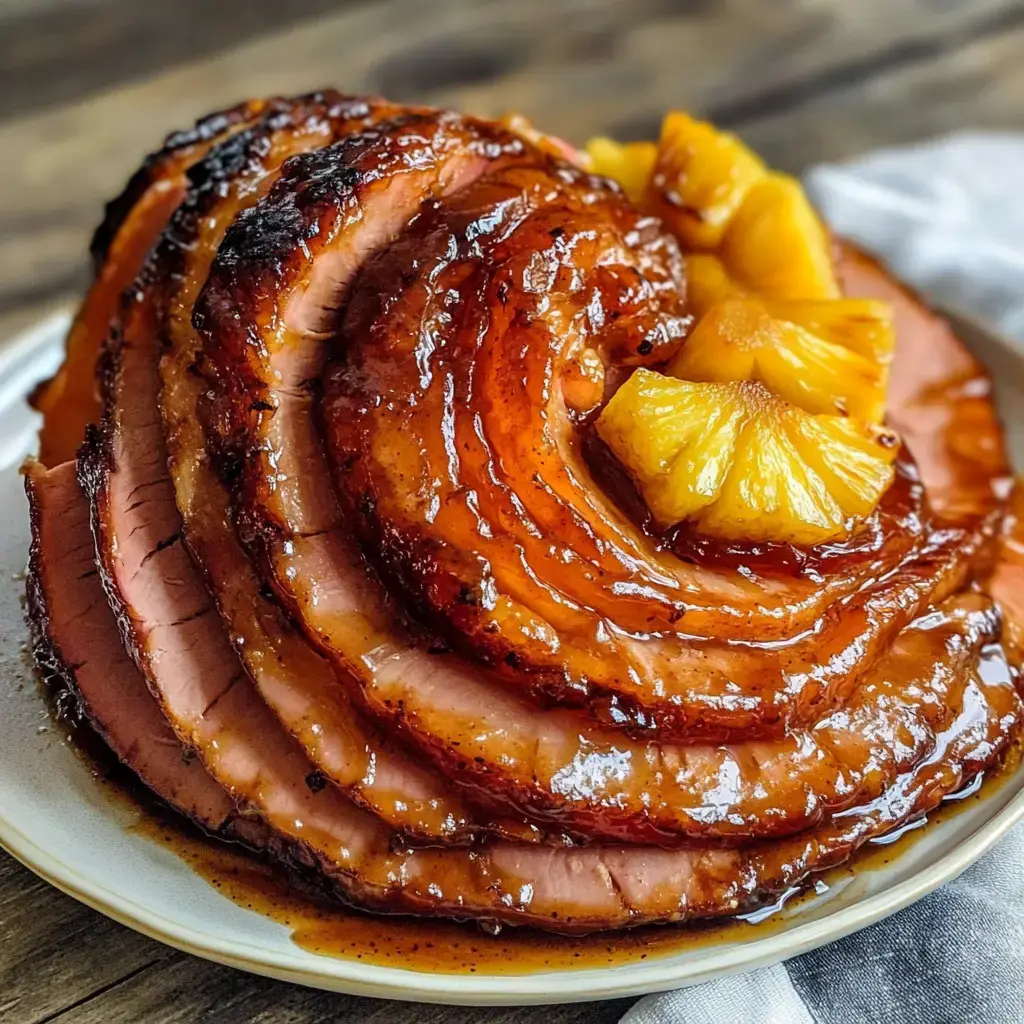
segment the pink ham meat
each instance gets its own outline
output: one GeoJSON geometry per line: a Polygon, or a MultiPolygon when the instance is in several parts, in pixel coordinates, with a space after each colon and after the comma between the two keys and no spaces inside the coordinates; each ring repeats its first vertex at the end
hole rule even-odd
{"type": "MultiPolygon", "coordinates": [[[[225,689],[242,680],[238,657],[225,658],[226,640],[205,589],[181,543],[184,535],[199,552],[233,642],[259,691],[316,762],[316,770],[413,838],[456,838],[470,827],[459,796],[446,794],[445,785],[392,751],[388,741],[363,727],[326,662],[316,657],[262,592],[224,519],[226,499],[202,475],[206,458],[189,458],[183,436],[190,426],[178,403],[183,388],[164,390],[164,408],[171,425],[172,465],[187,526],[183,531],[172,483],[164,471],[164,440],[157,416],[159,333],[176,280],[176,259],[202,225],[218,242],[217,217],[251,203],[267,188],[287,156],[373,121],[375,107],[365,101],[318,95],[294,104],[271,103],[264,118],[214,148],[192,173],[193,190],[171,222],[122,318],[123,343],[108,358],[106,435],[86,464],[90,490],[111,514],[95,512],[101,555],[111,567],[109,587],[116,605],[124,606],[133,648],[143,649],[151,622],[173,643],[149,662],[158,690],[206,665],[225,689]],[[171,626],[162,617],[168,597],[188,621],[171,626]],[[100,468],[101,452],[115,451],[113,472],[100,468]],[[188,488],[207,483],[198,503],[189,497],[188,488]],[[167,566],[174,566],[173,586],[167,587],[167,566]]],[[[256,696],[246,684],[232,699],[250,703],[256,696]]],[[[170,382],[174,369],[174,352],[165,361],[165,376],[170,382]]],[[[321,782],[311,767],[311,784],[321,782]]]]}
{"type": "Polygon", "coordinates": [[[47,676],[70,695],[86,720],[124,764],[171,806],[212,833],[223,830],[235,812],[233,804],[195,758],[188,758],[121,643],[116,623],[104,596],[95,562],[88,503],[76,481],[75,463],[68,462],[47,471],[41,464],[30,461],[24,475],[31,511],[32,539],[28,569],[28,612],[36,660],[47,676]]]}

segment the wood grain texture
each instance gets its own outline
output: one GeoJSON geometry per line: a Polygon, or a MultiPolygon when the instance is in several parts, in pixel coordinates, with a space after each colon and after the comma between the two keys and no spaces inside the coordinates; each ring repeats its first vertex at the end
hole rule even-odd
{"type": "Polygon", "coordinates": [[[0,119],[83,97],[87,94],[138,77],[148,77],[166,67],[190,62],[285,24],[367,0],[248,0],[243,7],[230,3],[210,3],[206,0],[178,0],[172,3],[141,3],[131,0],[0,0],[0,119]]]}
{"type": "Polygon", "coordinates": [[[630,1006],[630,999],[553,1007],[476,1009],[393,1002],[329,994],[252,975],[196,959],[123,928],[55,890],[0,853],[0,1024],[278,1024],[483,1024],[612,1024],[630,1006]]]}
{"type": "MultiPolygon", "coordinates": [[[[653,135],[666,107],[690,107],[736,129],[778,166],[793,171],[875,147],[967,127],[1024,128],[1024,2],[1018,0],[551,0],[156,0],[0,0],[0,310],[0,340],[75,296],[85,278],[85,244],[102,204],[163,134],[244,95],[305,90],[326,84],[494,114],[515,108],[574,141],[599,132],[637,139],[653,135]]],[[[192,1022],[294,1024],[345,1021],[526,1024],[614,1021],[626,1004],[476,1011],[335,997],[242,974],[167,949],[86,909],[0,854],[0,1024],[188,1024],[192,1022]]]]}
{"type": "Polygon", "coordinates": [[[0,163],[0,316],[27,305],[65,300],[82,286],[85,244],[101,205],[163,134],[243,95],[298,91],[332,83],[353,91],[380,91],[401,99],[451,104],[488,115],[516,108],[577,141],[599,132],[638,138],[655,132],[663,109],[678,105],[719,117],[760,145],[771,162],[793,171],[818,158],[846,156],[879,138],[911,138],[963,124],[1014,125],[1024,120],[1024,108],[1003,82],[1019,73],[1014,53],[1024,19],[1020,0],[979,0],[955,4],[930,0],[862,0],[855,4],[816,0],[705,0],[696,3],[521,0],[515,3],[450,0],[380,0],[273,33],[220,54],[66,105],[0,123],[0,152],[17,155],[0,163]],[[861,84],[877,82],[871,103],[860,103],[861,84]],[[901,91],[904,81],[914,81],[915,102],[907,104],[901,91]],[[808,122],[804,112],[809,106],[821,116],[808,122]]]}

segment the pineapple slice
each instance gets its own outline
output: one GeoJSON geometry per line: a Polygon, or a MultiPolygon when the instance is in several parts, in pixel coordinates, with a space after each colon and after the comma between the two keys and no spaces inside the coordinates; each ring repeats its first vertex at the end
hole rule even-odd
{"type": "Polygon", "coordinates": [[[893,434],[842,416],[812,415],[772,394],[759,382],[699,383],[677,380],[640,368],[618,391],[597,420],[597,432],[633,477],[657,522],[666,527],[687,519],[706,534],[730,540],[788,542],[811,545],[847,536],[855,519],[869,514],[893,479],[897,440],[893,434]]]}
{"type": "Polygon", "coordinates": [[[772,300],[818,300],[838,297],[840,292],[834,272],[830,239],[798,181],[788,176],[768,171],[761,159],[734,136],[678,111],[664,118],[659,144],[644,142],[621,144],[605,137],[591,138],[586,147],[590,170],[620,182],[631,201],[660,216],[688,252],[691,275],[691,303],[697,315],[727,294],[753,293],[772,300]],[[712,252],[721,264],[711,263],[712,252]]]}
{"type": "Polygon", "coordinates": [[[761,159],[732,134],[719,131],[708,123],[700,122],[681,112],[671,112],[664,118],[657,150],[657,157],[644,205],[660,216],[686,247],[708,250],[718,246],[728,225],[751,187],[766,175],[766,169],[761,159]]]}
{"type": "Polygon", "coordinates": [[[750,189],[724,235],[719,252],[729,275],[761,296],[781,300],[838,298],[840,291],[834,272],[829,237],[798,181],[784,175],[772,173],[765,176],[750,189]]]}
{"type": "Polygon", "coordinates": [[[809,303],[776,303],[770,308],[756,299],[728,299],[713,306],[700,321],[666,372],[689,381],[716,382],[758,380],[785,400],[811,413],[844,413],[871,422],[880,422],[884,415],[886,386],[894,341],[892,318],[884,303],[872,304],[880,307],[871,318],[863,315],[863,303],[855,300],[809,303]]]}
{"type": "Polygon", "coordinates": [[[608,177],[620,184],[631,201],[639,204],[646,191],[655,163],[658,148],[652,142],[619,143],[605,137],[594,137],[586,145],[586,152],[589,159],[588,169],[593,173],[608,177]]]}

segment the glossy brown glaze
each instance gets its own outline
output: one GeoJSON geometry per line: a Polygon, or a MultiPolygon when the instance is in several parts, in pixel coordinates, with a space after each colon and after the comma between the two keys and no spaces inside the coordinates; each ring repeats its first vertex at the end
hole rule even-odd
{"type": "Polygon", "coordinates": [[[999,549],[992,572],[983,585],[1003,609],[1005,619],[1004,628],[1004,641],[1018,667],[1024,664],[1024,480],[1018,479],[1010,499],[1008,512],[999,541],[999,549]]]}
{"type": "Polygon", "coordinates": [[[879,298],[892,303],[897,337],[887,403],[887,422],[897,429],[917,461],[930,504],[944,521],[957,523],[970,522],[1001,513],[1012,482],[1001,426],[993,400],[993,387],[987,372],[954,334],[952,326],[877,263],[851,246],[842,246],[837,269],[844,292],[852,297],[879,298]]]}
{"type": "Polygon", "coordinates": [[[699,565],[750,569],[760,576],[797,575],[820,581],[831,573],[854,573],[867,576],[884,573],[886,564],[907,557],[926,526],[929,515],[919,471],[905,447],[896,462],[894,481],[883,495],[877,508],[856,526],[848,538],[810,547],[777,542],[739,543],[714,539],[681,523],[664,535],[664,542],[679,558],[699,565]]]}
{"type": "Polygon", "coordinates": [[[686,565],[628,521],[593,482],[560,387],[567,365],[591,352],[612,368],[663,359],[682,337],[681,307],[663,309],[665,291],[682,296],[669,244],[616,194],[541,187],[521,174],[503,182],[489,177],[438,207],[365,269],[338,335],[337,365],[326,377],[324,414],[338,485],[364,543],[399,593],[412,595],[416,617],[425,611],[458,650],[549,701],[586,707],[609,723],[680,740],[779,734],[788,725],[807,724],[845,697],[899,629],[924,607],[959,586],[989,524],[982,516],[961,531],[935,529],[913,505],[896,521],[885,521],[875,556],[834,565],[828,574],[791,578],[755,571],[758,555],[742,566],[686,565]],[[825,614],[842,600],[844,616],[825,614]]]}
{"type": "MultiPolygon", "coordinates": [[[[572,941],[530,928],[503,929],[495,933],[471,925],[394,916],[383,918],[324,902],[293,876],[272,864],[256,860],[238,846],[215,843],[150,803],[143,804],[144,816],[130,829],[177,854],[213,888],[239,906],[271,918],[290,930],[293,942],[314,954],[431,973],[479,974],[525,974],[548,970],[594,969],[644,961],[767,936],[790,924],[814,898],[866,871],[883,869],[924,835],[923,826],[949,821],[975,802],[990,797],[1019,767],[1020,748],[1011,747],[1004,763],[981,776],[948,797],[934,810],[909,826],[864,845],[850,861],[816,876],[813,887],[798,891],[791,888],[776,902],[737,918],[683,929],[651,927],[573,937],[572,941]]],[[[113,791],[118,798],[134,799],[119,788],[113,791]]]]}
{"type": "MultiPolygon", "coordinates": [[[[999,759],[1022,715],[1000,610],[975,582],[999,559],[989,588],[1012,619],[1011,530],[997,543],[1007,482],[1002,442],[983,374],[945,327],[904,294],[891,415],[906,437],[895,486],[850,542],[816,550],[699,546],[692,537],[654,537],[595,460],[587,430],[602,403],[637,364],[661,365],[684,341],[689,326],[680,249],[655,220],[638,213],[612,183],[588,176],[542,144],[487,121],[330,92],[267,102],[201,153],[158,243],[120,307],[102,365],[105,416],[82,450],[78,474],[90,498],[97,570],[120,634],[96,639],[136,670],[173,734],[229,802],[232,836],[254,828],[259,847],[322,897],[380,911],[578,933],[724,917],[763,905],[882,835],[908,825],[999,759]],[[978,433],[984,457],[968,459],[963,430],[978,433]]],[[[847,252],[861,291],[885,273],[847,252]]],[[[117,743],[130,743],[138,720],[118,718],[117,743]]],[[[304,942],[327,942],[311,922],[304,942]]]]}

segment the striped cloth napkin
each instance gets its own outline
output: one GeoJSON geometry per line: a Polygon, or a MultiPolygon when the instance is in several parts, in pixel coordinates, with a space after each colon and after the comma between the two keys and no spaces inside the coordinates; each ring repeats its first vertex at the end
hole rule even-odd
{"type": "MultiPolygon", "coordinates": [[[[909,908],[861,932],[780,965],[641,1000],[621,1020],[627,1024],[1024,1024],[1024,826],[1018,826],[1001,844],[959,878],[909,908]]],[[[808,189],[834,230],[874,253],[933,302],[971,315],[1024,345],[1024,135],[967,133],[912,146],[877,152],[846,165],[816,167],[807,177],[808,189]]]]}

